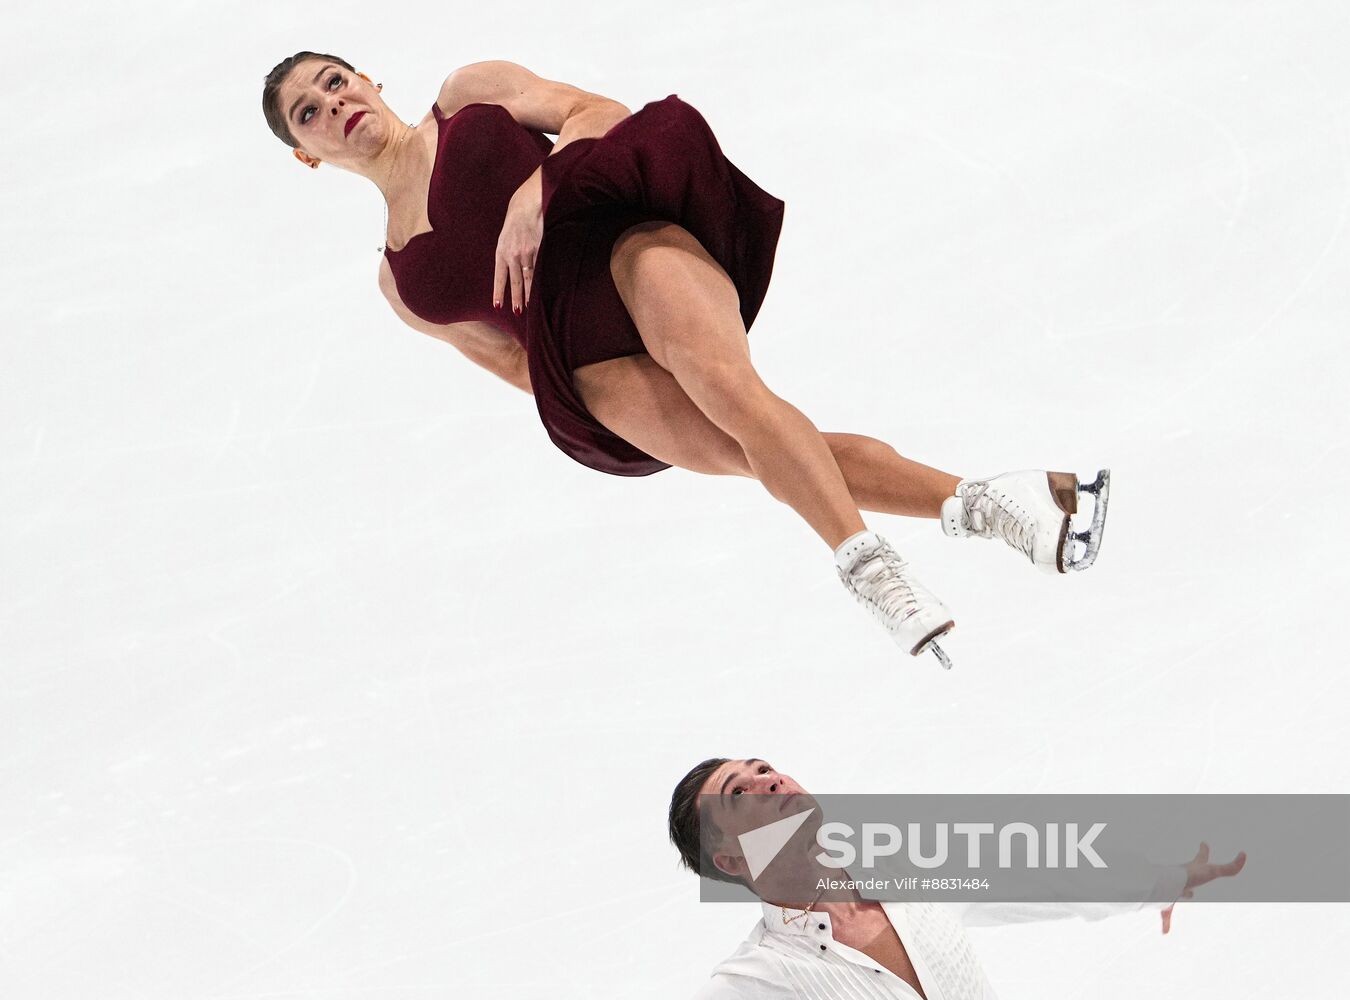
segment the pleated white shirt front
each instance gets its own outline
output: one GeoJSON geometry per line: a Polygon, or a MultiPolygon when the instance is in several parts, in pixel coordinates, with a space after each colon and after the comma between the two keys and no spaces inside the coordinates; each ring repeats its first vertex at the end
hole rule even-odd
{"type": "MultiPolygon", "coordinates": [[[[834,940],[829,913],[810,913],[807,919],[784,923],[781,908],[762,903],[763,917],[736,951],[714,969],[711,980],[697,993],[697,1000],[914,1000],[920,996],[909,984],[857,950],[834,940]]],[[[1186,882],[1185,869],[1177,866],[1160,878],[1151,903],[967,903],[885,902],[881,904],[908,955],[927,1000],[998,1000],[966,933],[966,927],[1080,917],[1093,920],[1117,914],[1162,908],[1179,897],[1186,882]]]]}

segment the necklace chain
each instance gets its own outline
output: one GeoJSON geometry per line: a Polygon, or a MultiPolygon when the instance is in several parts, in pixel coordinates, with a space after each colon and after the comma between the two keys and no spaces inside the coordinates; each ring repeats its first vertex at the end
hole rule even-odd
{"type": "MultiPolygon", "coordinates": [[[[415,130],[415,126],[405,123],[406,131],[398,142],[387,180],[392,177],[405,140],[415,130]]],[[[387,249],[387,240],[389,224],[389,205],[388,198],[386,195],[385,204],[385,223],[386,243],[376,250],[383,255],[387,249]]]]}
{"type": "Polygon", "coordinates": [[[782,919],[784,924],[790,924],[809,915],[814,907],[819,901],[824,891],[823,885],[813,900],[803,911],[790,917],[789,918],[786,906],[780,906],[782,913],[782,919]]]}

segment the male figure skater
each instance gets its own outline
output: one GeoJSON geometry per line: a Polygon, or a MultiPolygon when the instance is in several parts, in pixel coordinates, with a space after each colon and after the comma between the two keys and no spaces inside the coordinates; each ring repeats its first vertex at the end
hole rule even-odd
{"type": "Polygon", "coordinates": [[[1146,903],[971,903],[875,902],[853,892],[824,894],[813,890],[816,872],[775,863],[757,872],[742,850],[738,835],[763,824],[765,818],[793,814],[796,801],[814,802],[798,783],[763,760],[710,758],[696,766],[676,785],[670,805],[669,832],[684,865],[700,875],[748,886],[762,901],[762,919],[734,953],[714,969],[710,982],[698,993],[698,1000],[834,1000],[887,997],[932,1000],[995,1000],[996,995],[976,958],[965,927],[1079,916],[1092,919],[1144,909],[1161,910],[1163,934],[1168,932],[1175,900],[1192,896],[1195,888],[1216,878],[1236,875],[1245,863],[1245,853],[1226,864],[1210,864],[1207,844],[1189,864],[1162,869],[1146,903]],[[775,799],[744,800],[744,796],[806,796],[774,806],[775,799]]]}

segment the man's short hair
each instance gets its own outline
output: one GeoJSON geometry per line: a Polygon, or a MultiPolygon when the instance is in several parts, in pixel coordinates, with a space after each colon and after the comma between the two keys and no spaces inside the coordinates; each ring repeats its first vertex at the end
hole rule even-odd
{"type": "Polygon", "coordinates": [[[728,762],[729,758],[710,758],[698,764],[678,782],[672,795],[669,812],[669,834],[671,841],[679,852],[682,866],[701,876],[735,884],[744,884],[741,879],[721,871],[703,848],[700,825],[699,796],[701,788],[710,775],[723,764],[728,762]]]}

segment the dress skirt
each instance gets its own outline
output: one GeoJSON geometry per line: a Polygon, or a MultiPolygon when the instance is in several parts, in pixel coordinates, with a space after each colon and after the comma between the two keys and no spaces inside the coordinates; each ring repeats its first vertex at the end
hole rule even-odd
{"type": "Polygon", "coordinates": [[[725,270],[739,293],[741,318],[748,332],[767,292],[786,205],[760,188],[724,156],[714,135],[699,111],[673,95],[644,106],[599,138],[577,139],[543,161],[543,234],[536,258],[530,305],[526,312],[526,345],[532,388],[542,422],[556,446],[582,465],[618,476],[645,476],[669,467],[603,427],[587,410],[572,383],[572,371],[587,365],[647,351],[613,281],[608,263],[613,244],[624,230],[643,221],[666,220],[686,228],[725,270]]]}

